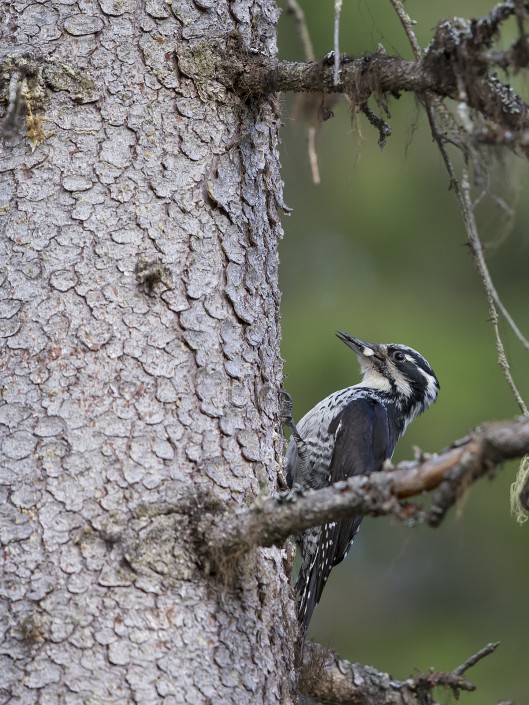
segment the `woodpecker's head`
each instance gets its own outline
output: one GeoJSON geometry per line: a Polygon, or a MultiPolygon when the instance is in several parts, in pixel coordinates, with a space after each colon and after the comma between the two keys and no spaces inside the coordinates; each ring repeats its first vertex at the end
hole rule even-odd
{"type": "Polygon", "coordinates": [[[363,376],[361,386],[376,390],[391,395],[399,406],[408,408],[411,416],[409,420],[424,411],[436,400],[440,387],[439,383],[430,365],[418,352],[407,346],[398,344],[377,344],[364,342],[351,336],[346,333],[339,331],[336,336],[355,352],[358,358],[363,376]]]}

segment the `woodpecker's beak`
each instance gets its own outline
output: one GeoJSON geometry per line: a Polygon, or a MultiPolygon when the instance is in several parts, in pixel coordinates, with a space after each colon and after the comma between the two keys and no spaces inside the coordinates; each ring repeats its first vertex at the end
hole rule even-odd
{"type": "Polygon", "coordinates": [[[362,359],[369,358],[378,357],[379,345],[362,341],[353,337],[346,333],[339,330],[336,334],[338,338],[356,353],[360,360],[362,359]]]}

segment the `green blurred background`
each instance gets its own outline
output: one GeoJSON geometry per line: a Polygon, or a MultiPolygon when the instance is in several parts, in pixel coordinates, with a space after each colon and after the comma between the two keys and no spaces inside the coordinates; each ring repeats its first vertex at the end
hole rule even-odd
{"type": "MultiPolygon", "coordinates": [[[[293,99],[283,98],[282,160],[286,202],[294,211],[284,222],[285,238],[281,246],[283,345],[287,390],[293,395],[295,419],[331,391],[360,381],[353,353],[333,336],[338,328],[370,341],[405,343],[417,349],[430,361],[442,385],[438,403],[411,426],[398,447],[395,460],[413,457],[413,445],[428,451],[439,450],[483,421],[513,417],[519,412],[496,361],[494,337],[481,284],[465,243],[466,238],[455,195],[448,191],[448,178],[430,135],[423,113],[411,95],[390,102],[392,135],[383,151],[377,145],[378,134],[363,117],[352,120],[344,101],[334,108],[335,118],[323,124],[317,142],[322,184],[313,186],[307,157],[305,124],[293,119],[293,99]]],[[[513,699],[519,705],[529,702],[529,523],[518,527],[509,512],[509,488],[518,466],[513,462],[499,470],[493,482],[480,481],[437,531],[423,526],[411,529],[391,519],[366,519],[347,561],[334,570],[310,628],[310,637],[337,650],[345,658],[371,664],[402,679],[415,670],[452,669],[488,642],[501,640],[501,647],[467,674],[478,686],[478,694],[462,695],[460,703],[482,705],[513,699]]],[[[529,225],[528,173],[524,161],[512,155],[502,154],[491,157],[491,190],[517,208],[513,228],[508,232],[508,217],[487,197],[477,209],[482,238],[487,245],[487,260],[500,295],[524,332],[529,335],[528,229],[529,225]]],[[[389,0],[345,0],[342,13],[340,50],[354,54],[373,50],[380,41],[389,53],[412,56],[389,0]]],[[[491,1],[410,1],[406,4],[423,47],[427,44],[438,21],[456,15],[476,18],[492,8],[491,1]]],[[[318,57],[332,49],[333,2],[301,0],[318,57]]],[[[529,357],[505,325],[501,327],[512,371],[525,400],[529,401],[529,357]]],[[[304,57],[292,18],[283,13],[279,28],[280,57],[294,60],[304,57]]],[[[454,702],[449,696],[438,696],[443,702],[454,702]]]]}

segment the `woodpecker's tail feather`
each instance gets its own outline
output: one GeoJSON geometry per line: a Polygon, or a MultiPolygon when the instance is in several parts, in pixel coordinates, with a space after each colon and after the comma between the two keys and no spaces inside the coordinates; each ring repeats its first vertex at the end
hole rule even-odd
{"type": "Polygon", "coordinates": [[[308,572],[301,570],[298,576],[295,587],[298,598],[298,620],[302,628],[303,632],[307,631],[313,613],[317,602],[317,584],[318,576],[314,566],[308,572]]]}
{"type": "MultiPolygon", "coordinates": [[[[304,631],[308,628],[315,606],[319,602],[324,587],[336,559],[335,552],[337,544],[337,536],[339,532],[340,523],[334,522],[323,525],[317,534],[317,545],[313,557],[306,555],[307,562],[306,567],[302,565],[296,584],[296,591],[299,595],[298,612],[298,619],[304,631]]],[[[312,533],[313,529],[306,533],[312,533]]]]}
{"type": "MultiPolygon", "coordinates": [[[[361,523],[363,517],[357,515],[338,522],[331,522],[323,525],[317,535],[317,546],[312,558],[306,554],[306,563],[302,565],[297,579],[295,588],[298,595],[298,620],[304,632],[307,630],[315,607],[319,602],[332,568],[345,558],[361,523]]],[[[306,534],[313,533],[315,529],[310,529],[306,534]]]]}

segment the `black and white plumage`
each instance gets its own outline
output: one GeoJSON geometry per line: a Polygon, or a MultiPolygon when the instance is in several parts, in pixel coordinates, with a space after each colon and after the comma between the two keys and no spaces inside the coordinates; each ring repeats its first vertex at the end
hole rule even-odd
{"type": "MultiPolygon", "coordinates": [[[[285,457],[288,486],[318,489],[354,475],[367,474],[381,470],[385,461],[392,457],[396,444],[410,422],[429,407],[438,397],[439,383],[430,365],[418,352],[404,345],[367,343],[339,331],[337,336],[356,353],[361,366],[362,380],[359,384],[334,392],[316,405],[295,426],[289,413],[284,419],[293,432],[285,457]]],[[[315,606],[319,601],[332,568],[346,557],[363,517],[358,516],[312,528],[302,533],[297,539],[302,562],[296,585],[299,621],[305,631],[308,626],[315,606]]]]}

